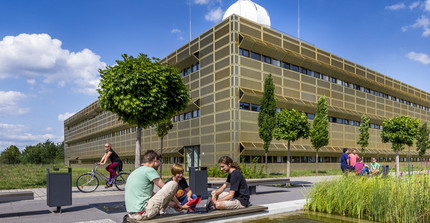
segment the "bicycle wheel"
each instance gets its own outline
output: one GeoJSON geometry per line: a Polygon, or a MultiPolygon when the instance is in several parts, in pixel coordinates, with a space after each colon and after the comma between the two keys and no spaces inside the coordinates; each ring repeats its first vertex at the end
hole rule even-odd
{"type": "Polygon", "coordinates": [[[99,185],[99,178],[91,173],[85,173],[78,178],[76,184],[77,188],[82,192],[87,193],[95,191],[99,185]]]}
{"type": "Polygon", "coordinates": [[[125,186],[127,179],[129,175],[129,173],[125,172],[123,172],[119,174],[115,177],[115,182],[114,182],[116,187],[121,191],[125,190],[125,186]]]}

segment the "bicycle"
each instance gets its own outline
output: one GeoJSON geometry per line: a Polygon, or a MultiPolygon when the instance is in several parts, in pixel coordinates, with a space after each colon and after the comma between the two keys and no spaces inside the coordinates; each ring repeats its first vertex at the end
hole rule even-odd
{"type": "Polygon", "coordinates": [[[108,177],[107,177],[97,169],[99,165],[99,163],[95,163],[95,168],[93,168],[92,172],[85,173],[78,177],[77,182],[76,180],[76,185],[80,192],[89,193],[94,191],[98,188],[99,184],[99,178],[102,178],[106,183],[107,184],[114,184],[118,190],[122,191],[125,189],[125,185],[128,177],[130,173],[125,171],[121,171],[111,182],[108,177]]]}

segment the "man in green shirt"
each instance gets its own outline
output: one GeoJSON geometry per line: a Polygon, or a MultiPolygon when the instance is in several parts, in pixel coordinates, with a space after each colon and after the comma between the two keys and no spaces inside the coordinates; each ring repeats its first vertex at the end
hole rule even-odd
{"type": "Polygon", "coordinates": [[[161,156],[153,150],[149,150],[143,155],[144,164],[140,167],[131,173],[127,180],[125,188],[125,203],[129,218],[136,220],[150,219],[157,215],[160,211],[166,207],[169,201],[173,200],[177,205],[177,210],[189,208],[185,205],[181,205],[174,195],[178,187],[178,183],[174,181],[164,184],[157,172],[157,170],[161,163],[161,156]],[[153,192],[154,184],[161,188],[153,197],[153,192]]]}
{"type": "Polygon", "coordinates": [[[372,175],[377,174],[379,173],[380,169],[380,164],[376,162],[376,158],[374,156],[372,159],[372,162],[370,166],[370,172],[372,175]]]}

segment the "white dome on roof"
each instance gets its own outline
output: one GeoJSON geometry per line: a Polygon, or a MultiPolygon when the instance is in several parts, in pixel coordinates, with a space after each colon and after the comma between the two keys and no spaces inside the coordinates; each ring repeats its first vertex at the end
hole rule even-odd
{"type": "Polygon", "coordinates": [[[223,19],[227,18],[233,14],[235,14],[255,22],[269,27],[271,26],[270,19],[270,17],[266,9],[255,3],[250,0],[238,0],[238,1],[229,7],[225,13],[223,17],[223,19]]]}

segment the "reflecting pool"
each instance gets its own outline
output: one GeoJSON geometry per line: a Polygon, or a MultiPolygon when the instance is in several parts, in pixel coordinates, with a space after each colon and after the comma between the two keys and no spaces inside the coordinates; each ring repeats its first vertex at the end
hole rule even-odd
{"type": "Polygon", "coordinates": [[[259,218],[255,220],[248,220],[245,222],[256,223],[358,223],[356,222],[363,223],[370,223],[370,221],[347,217],[322,213],[312,212],[308,211],[306,212],[300,211],[298,212],[294,212],[282,214],[266,216],[263,218],[259,218]]]}

